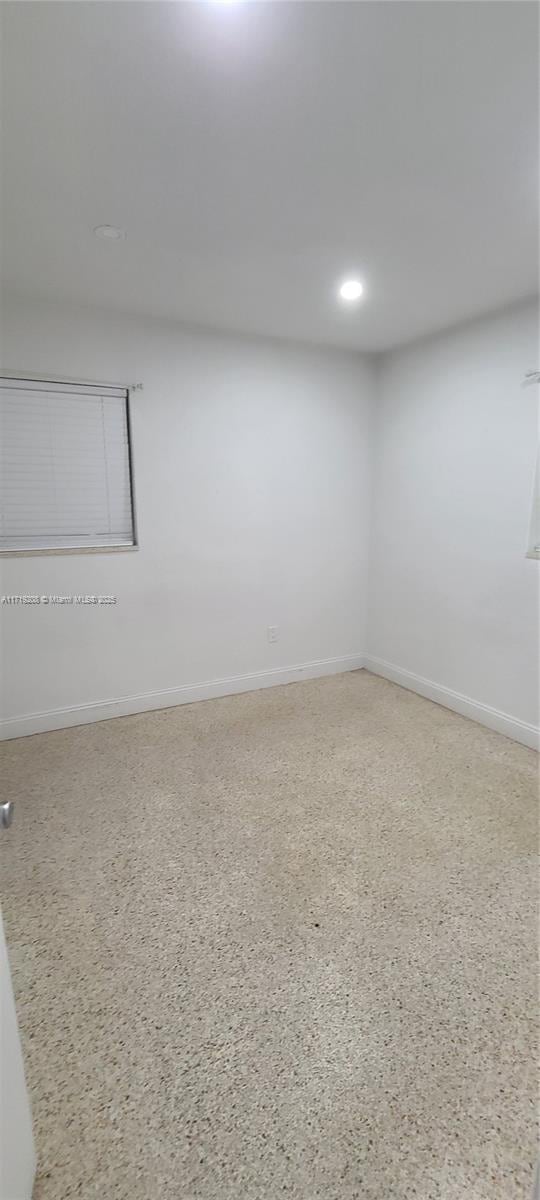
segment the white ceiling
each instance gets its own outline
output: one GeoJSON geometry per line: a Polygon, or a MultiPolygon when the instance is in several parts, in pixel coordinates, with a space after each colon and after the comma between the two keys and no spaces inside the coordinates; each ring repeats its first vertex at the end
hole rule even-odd
{"type": "Polygon", "coordinates": [[[292,3],[145,2],[2,3],[4,34],[4,276],[16,289],[213,326],[377,351],[535,293],[537,285],[538,137],[537,5],[523,1],[292,3]],[[352,272],[365,279],[366,299],[350,311],[335,301],[335,284],[352,272]],[[126,241],[100,243],[91,232],[102,222],[126,228],[126,241]]]}

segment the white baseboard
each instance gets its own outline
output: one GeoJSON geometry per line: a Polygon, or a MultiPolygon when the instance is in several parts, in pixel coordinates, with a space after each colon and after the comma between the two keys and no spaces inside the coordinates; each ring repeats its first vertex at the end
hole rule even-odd
{"type": "Polygon", "coordinates": [[[362,668],[364,664],[364,654],[355,654],[346,656],[313,661],[298,665],[268,670],[181,686],[176,688],[105,700],[8,718],[0,721],[0,740],[6,740],[147,711],[177,706],[203,700],[241,693],[362,668]]]}
{"type": "Polygon", "coordinates": [[[68,727],[196,702],[353,670],[364,667],[374,673],[534,749],[540,749],[540,730],[536,727],[381,659],[362,654],[317,660],[298,665],[251,673],[182,686],[157,692],[151,692],[23,715],[0,720],[0,741],[68,727]]]}
{"type": "Polygon", "coordinates": [[[378,658],[366,655],[364,661],[366,669],[424,697],[498,732],[533,749],[540,750],[540,729],[491,707],[378,658]]]}

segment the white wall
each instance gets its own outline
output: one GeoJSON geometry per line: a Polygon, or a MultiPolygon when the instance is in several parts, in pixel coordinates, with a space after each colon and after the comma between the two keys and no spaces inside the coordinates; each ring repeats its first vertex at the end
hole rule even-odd
{"type": "MultiPolygon", "coordinates": [[[[166,690],[263,671],[255,686],[281,678],[275,670],[308,663],[307,674],[358,665],[365,647],[372,368],[355,355],[298,348],[274,343],[191,332],[169,324],[12,298],[3,305],[2,367],[100,380],[144,382],[144,392],[133,394],[132,423],[137,517],[140,547],[137,552],[2,559],[2,594],[117,594],[117,607],[38,607],[3,609],[3,715],[8,736],[210,693],[212,689],[162,696],[166,690]],[[131,703],[95,708],[98,703],[149,693],[161,694],[131,703]],[[266,626],[279,625],[279,642],[268,645],[266,626]],[[82,705],[90,709],[69,714],[63,710],[82,705]],[[28,722],[17,718],[46,713],[28,722]]],[[[216,686],[218,694],[237,685],[216,686]]]]}
{"type": "Polygon", "coordinates": [[[368,646],[368,666],[525,740],[534,742],[529,726],[538,726],[538,589],[539,563],[526,558],[537,439],[538,387],[520,388],[525,370],[538,366],[538,315],[533,305],[526,305],[389,355],[380,365],[376,408],[374,488],[368,646]],[[501,712],[511,718],[510,725],[497,719],[501,712]],[[468,710],[463,697],[475,702],[468,710]]]}
{"type": "Polygon", "coordinates": [[[7,736],[299,677],[294,667],[304,664],[306,675],[361,665],[366,648],[369,667],[532,745],[538,720],[538,563],[526,557],[536,445],[538,388],[521,389],[524,370],[538,364],[537,315],[530,304],[388,355],[376,369],[357,356],[191,331],[170,324],[13,298],[3,307],[3,367],[95,379],[145,382],[133,400],[134,463],[140,551],[124,553],[0,559],[2,594],[114,593],[119,597],[116,608],[11,608],[0,612],[3,631],[3,732],[7,736]],[[273,646],[266,641],[267,625],[278,625],[281,637],[273,646]],[[370,622],[366,633],[370,528],[370,622]]]}

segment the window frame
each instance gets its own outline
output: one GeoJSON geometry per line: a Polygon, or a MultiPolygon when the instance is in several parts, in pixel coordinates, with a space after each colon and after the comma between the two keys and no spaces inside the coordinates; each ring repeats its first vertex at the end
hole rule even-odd
{"type": "Polygon", "coordinates": [[[0,547],[0,559],[57,555],[76,555],[121,553],[138,551],[140,547],[138,533],[134,480],[131,408],[131,391],[142,390],[142,384],[115,383],[92,380],[84,380],[78,377],[68,377],[61,375],[44,375],[26,371],[0,370],[0,383],[5,384],[11,380],[28,383],[31,390],[31,383],[50,384],[52,389],[56,386],[68,387],[117,388],[125,392],[125,409],[130,502],[133,542],[128,545],[122,545],[66,547],[48,547],[20,549],[5,549],[0,547]]]}

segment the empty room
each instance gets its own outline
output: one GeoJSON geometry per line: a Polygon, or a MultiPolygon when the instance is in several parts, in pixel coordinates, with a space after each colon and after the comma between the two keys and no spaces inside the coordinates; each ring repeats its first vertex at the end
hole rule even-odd
{"type": "Polygon", "coordinates": [[[540,480],[539,439],[539,7],[528,0],[30,0],[1,2],[0,578],[0,1005],[1,1011],[0,1200],[540,1200],[537,1131],[538,1031],[538,839],[540,480]]]}

